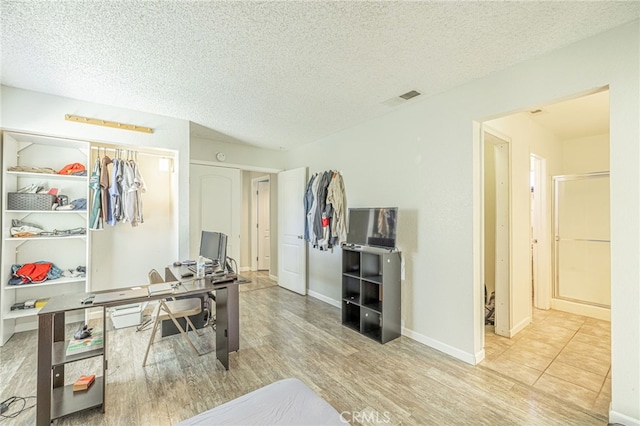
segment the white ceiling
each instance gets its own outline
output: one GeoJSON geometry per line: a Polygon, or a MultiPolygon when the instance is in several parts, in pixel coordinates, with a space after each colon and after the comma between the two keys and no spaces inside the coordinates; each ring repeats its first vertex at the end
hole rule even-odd
{"type": "Polygon", "coordinates": [[[318,2],[116,1],[20,1],[0,0],[2,33],[2,84],[10,86],[185,119],[194,122],[193,133],[211,139],[242,142],[273,149],[288,149],[307,143],[402,107],[392,99],[414,88],[429,96],[633,20],[640,16],[640,2],[561,2],[398,2],[326,1],[318,2]]]}

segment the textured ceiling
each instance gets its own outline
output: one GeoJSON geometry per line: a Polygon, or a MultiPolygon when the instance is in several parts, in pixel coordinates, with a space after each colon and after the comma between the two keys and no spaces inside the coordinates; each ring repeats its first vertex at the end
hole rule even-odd
{"type": "Polygon", "coordinates": [[[429,96],[640,17],[640,2],[302,2],[58,1],[0,1],[2,32],[2,84],[31,90],[191,120],[196,134],[213,139],[244,142],[263,147],[287,149],[315,140],[386,113],[399,106],[389,100],[414,88],[429,96]]]}

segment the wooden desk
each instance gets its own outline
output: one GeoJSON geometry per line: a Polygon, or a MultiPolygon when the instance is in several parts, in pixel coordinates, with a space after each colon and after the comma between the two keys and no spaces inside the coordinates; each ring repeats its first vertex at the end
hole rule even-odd
{"type": "Polygon", "coordinates": [[[80,302],[91,293],[67,294],[51,298],[38,314],[37,407],[37,426],[50,425],[52,420],[93,407],[101,407],[105,412],[105,396],[107,357],[106,308],[134,303],[163,299],[170,297],[194,296],[216,292],[216,357],[228,371],[229,367],[229,351],[238,351],[239,324],[238,285],[248,281],[239,279],[217,283],[211,276],[200,279],[173,279],[181,276],[180,268],[166,267],[165,276],[171,281],[179,281],[180,285],[170,294],[153,294],[148,296],[131,298],[95,305],[91,304],[85,305],[80,302]],[[89,352],[66,356],[67,340],[65,336],[65,313],[90,308],[101,308],[104,328],[103,347],[89,352]],[[103,357],[101,378],[96,374],[96,382],[86,391],[73,393],[72,385],[64,385],[64,372],[65,364],[97,356],[103,357]]]}

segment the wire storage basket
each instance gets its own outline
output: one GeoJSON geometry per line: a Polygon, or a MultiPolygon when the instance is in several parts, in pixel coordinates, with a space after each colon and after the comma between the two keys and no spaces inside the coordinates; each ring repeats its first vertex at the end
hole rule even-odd
{"type": "Polygon", "coordinates": [[[52,206],[56,201],[56,196],[49,194],[19,193],[13,192],[15,193],[8,193],[7,206],[7,210],[51,210],[52,206]]]}

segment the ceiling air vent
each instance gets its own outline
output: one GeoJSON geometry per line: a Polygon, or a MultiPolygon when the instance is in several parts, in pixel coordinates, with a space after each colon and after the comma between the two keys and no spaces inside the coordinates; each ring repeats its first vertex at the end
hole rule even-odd
{"type": "Polygon", "coordinates": [[[421,95],[421,93],[415,90],[413,90],[399,96],[401,98],[407,100],[411,99],[417,96],[421,95]]]}

